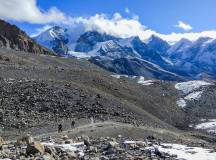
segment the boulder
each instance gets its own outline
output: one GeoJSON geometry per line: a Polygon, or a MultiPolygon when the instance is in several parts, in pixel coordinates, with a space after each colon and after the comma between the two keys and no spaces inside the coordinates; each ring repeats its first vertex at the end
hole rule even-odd
{"type": "Polygon", "coordinates": [[[73,141],[69,139],[67,140],[65,140],[65,144],[69,144],[73,143],[73,141]]]}
{"type": "Polygon", "coordinates": [[[109,143],[109,147],[115,148],[119,146],[119,145],[120,144],[115,141],[110,141],[109,143]]]}
{"type": "Polygon", "coordinates": [[[5,144],[5,142],[1,136],[0,139],[0,149],[2,149],[4,144],[5,144]]]}
{"type": "Polygon", "coordinates": [[[71,151],[72,152],[67,152],[67,153],[69,160],[73,160],[77,159],[77,154],[75,152],[71,151]]]}
{"type": "Polygon", "coordinates": [[[45,153],[48,153],[55,158],[57,157],[55,148],[54,147],[46,146],[45,147],[45,153]]]}
{"type": "Polygon", "coordinates": [[[90,147],[91,144],[90,143],[89,139],[85,138],[87,139],[82,140],[84,141],[84,145],[88,147],[90,147]]]}
{"type": "Polygon", "coordinates": [[[28,145],[29,144],[33,143],[34,142],[34,138],[32,136],[28,135],[24,136],[21,138],[17,140],[16,145],[20,146],[20,145],[24,144],[24,143],[28,145]]]}
{"type": "Polygon", "coordinates": [[[43,144],[39,142],[34,142],[32,143],[27,145],[26,152],[27,155],[34,155],[38,153],[43,154],[44,154],[45,150],[45,148],[43,144]]]}
{"type": "Polygon", "coordinates": [[[63,135],[61,138],[64,140],[68,140],[68,135],[63,135]]]}
{"type": "Polygon", "coordinates": [[[103,160],[109,160],[109,158],[105,156],[101,156],[100,159],[103,160]]]}
{"type": "Polygon", "coordinates": [[[45,153],[43,156],[43,159],[46,160],[55,160],[55,158],[51,155],[49,153],[45,153]]]}

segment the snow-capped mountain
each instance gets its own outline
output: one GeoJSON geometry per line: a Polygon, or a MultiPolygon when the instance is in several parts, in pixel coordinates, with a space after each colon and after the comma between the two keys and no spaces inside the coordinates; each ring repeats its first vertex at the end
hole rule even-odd
{"type": "Polygon", "coordinates": [[[216,77],[216,40],[210,38],[204,37],[200,38],[196,41],[192,42],[186,40],[182,40],[174,45],[168,52],[169,58],[170,59],[174,62],[176,67],[178,68],[182,68],[185,72],[190,73],[194,75],[198,78],[200,78],[204,76],[207,76],[216,77]]]}
{"type": "Polygon", "coordinates": [[[183,38],[184,39],[182,39],[169,48],[169,50],[167,50],[168,55],[176,53],[174,54],[177,55],[179,53],[183,52],[189,47],[191,47],[189,46],[193,43],[192,42],[188,40],[183,38]]]}
{"type": "MultiPolygon", "coordinates": [[[[137,68],[150,67],[141,61],[148,62],[157,66],[163,70],[188,79],[216,78],[216,40],[208,38],[201,38],[196,41],[192,42],[186,39],[182,39],[174,45],[170,45],[165,41],[154,35],[144,42],[138,38],[140,37],[120,38],[95,31],[90,31],[86,32],[74,29],[67,29],[56,26],[56,27],[51,28],[34,38],[38,43],[51,49],[58,54],[62,56],[92,59],[91,61],[107,69],[122,74],[120,72],[142,76],[143,72],[139,71],[137,68]],[[134,71],[130,71],[128,66],[122,64],[135,65],[137,67],[129,67],[132,68],[136,68],[134,71]],[[116,63],[122,63],[120,68],[116,63]]],[[[159,78],[156,76],[151,76],[154,78],[159,78]]]]}
{"type": "Polygon", "coordinates": [[[164,56],[164,54],[165,56],[168,50],[171,46],[165,41],[158,37],[154,35],[152,35],[147,41],[147,43],[148,47],[149,47],[154,50],[158,52],[159,53],[164,56]]]}
{"type": "Polygon", "coordinates": [[[125,38],[125,39],[113,37],[108,35],[99,33],[94,31],[95,32],[87,32],[82,35],[78,40],[75,49],[76,52],[84,52],[90,57],[90,61],[106,69],[119,74],[136,75],[145,76],[153,78],[165,79],[170,80],[179,80],[183,78],[174,73],[169,72],[169,71],[165,69],[170,67],[170,63],[163,59],[166,59],[162,57],[158,52],[150,48],[142,41],[137,37],[125,38]]]}
{"type": "Polygon", "coordinates": [[[69,52],[74,50],[76,43],[77,40],[82,32],[79,29],[75,28],[68,29],[57,26],[55,26],[51,28],[42,33],[35,37],[32,38],[40,44],[47,47],[55,52],[59,55],[68,56],[69,52]]]}
{"type": "Polygon", "coordinates": [[[76,46],[75,47],[75,51],[78,52],[87,52],[92,51],[97,43],[103,42],[111,40],[115,40],[118,39],[114,37],[106,34],[102,34],[96,31],[89,31],[91,32],[86,32],[80,36],[77,40],[76,46]]]}

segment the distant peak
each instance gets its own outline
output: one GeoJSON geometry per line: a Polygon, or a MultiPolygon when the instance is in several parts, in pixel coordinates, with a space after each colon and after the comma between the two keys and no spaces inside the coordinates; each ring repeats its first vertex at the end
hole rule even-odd
{"type": "Polygon", "coordinates": [[[137,40],[141,41],[142,40],[138,37],[140,36],[135,36],[131,37],[133,40],[137,40]]]}
{"type": "Polygon", "coordinates": [[[183,38],[179,41],[184,42],[191,42],[191,41],[185,38],[183,38]]]}
{"type": "Polygon", "coordinates": [[[54,26],[53,29],[62,29],[62,27],[58,26],[54,26]]]}
{"type": "Polygon", "coordinates": [[[149,39],[149,41],[156,40],[158,40],[165,41],[163,40],[159,37],[153,34],[149,39]]]}
{"type": "Polygon", "coordinates": [[[174,45],[183,44],[189,44],[193,42],[185,38],[182,38],[182,39],[175,43],[174,45]]]}
{"type": "Polygon", "coordinates": [[[83,34],[84,35],[88,36],[93,35],[104,35],[106,33],[101,33],[97,31],[88,31],[83,34]]]}
{"type": "Polygon", "coordinates": [[[213,38],[207,37],[201,37],[194,42],[204,42],[212,39],[213,38]]]}
{"type": "Polygon", "coordinates": [[[164,43],[165,44],[166,42],[166,45],[169,45],[168,42],[157,36],[153,34],[147,41],[146,43],[148,44],[151,43],[156,43],[154,42],[159,43],[164,43]]]}

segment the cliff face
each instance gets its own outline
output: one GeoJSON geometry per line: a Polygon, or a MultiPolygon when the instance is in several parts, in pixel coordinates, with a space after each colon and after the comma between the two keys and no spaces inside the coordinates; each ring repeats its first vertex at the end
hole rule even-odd
{"type": "Polygon", "coordinates": [[[45,48],[41,46],[32,40],[24,31],[20,30],[17,26],[13,25],[10,24],[2,20],[0,20],[0,48],[4,48],[16,50],[28,52],[38,54],[53,54],[52,52],[45,48]]]}

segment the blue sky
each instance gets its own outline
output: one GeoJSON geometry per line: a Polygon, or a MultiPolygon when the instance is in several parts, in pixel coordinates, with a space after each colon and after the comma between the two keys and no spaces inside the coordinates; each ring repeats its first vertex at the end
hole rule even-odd
{"type": "MultiPolygon", "coordinates": [[[[31,16],[22,19],[22,17],[17,17],[19,12],[15,12],[16,16],[12,15],[9,16],[1,10],[5,9],[5,12],[10,12],[14,10],[19,10],[19,5],[20,3],[20,9],[24,10],[21,7],[25,7],[26,11],[22,16],[25,17],[25,15],[32,15],[32,19],[34,18],[35,14],[31,13],[27,14],[32,10],[27,10],[28,6],[34,5],[35,12],[42,14],[49,13],[50,8],[55,7],[58,13],[62,13],[65,17],[69,18],[78,17],[89,17],[94,16],[97,14],[106,14],[106,19],[112,19],[113,15],[117,13],[121,15],[122,19],[134,19],[134,17],[139,17],[138,22],[149,29],[155,32],[166,35],[173,33],[199,33],[205,31],[216,31],[216,21],[215,17],[216,13],[215,6],[216,8],[216,0],[9,0],[15,2],[11,4],[3,4],[8,2],[3,2],[0,5],[0,17],[9,21],[12,23],[17,25],[24,30],[29,34],[37,33],[38,28],[48,25],[61,25],[60,21],[56,21],[49,16],[50,20],[46,22],[42,17],[42,15],[36,20],[31,20],[31,16]],[[179,24],[181,20],[181,25],[179,24]]],[[[61,21],[66,20],[63,17],[61,21]]]]}
{"type": "Polygon", "coordinates": [[[51,6],[57,6],[59,9],[72,16],[90,16],[99,13],[114,14],[112,13],[118,12],[127,17],[130,15],[125,14],[125,8],[128,8],[132,14],[136,14],[140,17],[140,21],[147,26],[162,33],[169,33],[175,31],[180,31],[182,30],[172,27],[180,20],[190,24],[190,25],[194,26],[194,31],[199,31],[212,29],[216,29],[216,21],[215,17],[216,13],[216,0],[48,0],[38,0],[38,4],[43,8],[47,9],[51,6]]]}

